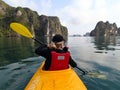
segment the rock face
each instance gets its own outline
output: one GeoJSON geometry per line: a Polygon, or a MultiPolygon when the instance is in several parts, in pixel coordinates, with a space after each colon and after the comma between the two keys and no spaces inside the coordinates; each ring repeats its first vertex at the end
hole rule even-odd
{"type": "Polygon", "coordinates": [[[60,22],[58,17],[47,16],[43,15],[39,16],[37,12],[35,11],[30,10],[29,8],[25,8],[19,7],[15,8],[8,5],[2,1],[0,1],[0,25],[1,23],[0,28],[0,37],[5,36],[9,37],[14,36],[19,36],[19,35],[12,31],[9,26],[11,22],[17,22],[22,24],[26,26],[34,36],[40,40],[41,38],[41,40],[45,40],[49,38],[50,40],[50,36],[53,36],[55,34],[62,34],[67,41],[68,32],[67,28],[64,26],[62,26],[60,22]]]}
{"type": "Polygon", "coordinates": [[[90,32],[90,36],[109,36],[114,35],[114,36],[118,35],[118,29],[116,24],[115,23],[111,24],[107,21],[108,22],[103,23],[105,22],[102,21],[98,22],[95,28],[95,29],[90,32]]]}
{"type": "Polygon", "coordinates": [[[119,26],[117,33],[118,36],[120,36],[120,28],[119,26]]]}
{"type": "MultiPolygon", "coordinates": [[[[67,28],[61,25],[58,17],[49,16],[41,15],[39,18],[40,24],[40,28],[39,29],[35,29],[35,34],[36,38],[38,38],[39,40],[40,36],[44,35],[45,42],[46,41],[46,39],[49,44],[53,35],[54,36],[56,33],[59,34],[63,35],[63,36],[67,41],[67,37],[65,36],[68,36],[67,28]],[[40,32],[41,31],[43,32],[40,32]]],[[[42,36],[41,39],[43,39],[42,36]]]]}

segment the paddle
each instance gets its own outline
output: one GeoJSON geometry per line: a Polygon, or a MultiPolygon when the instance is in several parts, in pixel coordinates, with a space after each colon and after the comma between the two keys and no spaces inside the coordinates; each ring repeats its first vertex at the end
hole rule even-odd
{"type": "Polygon", "coordinates": [[[19,23],[13,22],[15,23],[11,23],[10,26],[12,29],[13,30],[18,33],[21,34],[21,35],[26,37],[29,38],[33,39],[40,44],[45,44],[41,42],[34,38],[34,37],[27,28],[23,25],[19,23]]]}
{"type": "MultiPolygon", "coordinates": [[[[11,23],[10,26],[12,29],[13,30],[21,35],[26,37],[29,38],[33,39],[40,44],[45,44],[41,42],[34,38],[34,37],[27,28],[23,25],[19,23],[13,22],[15,23],[11,23]]],[[[78,67],[75,67],[84,73],[82,74],[85,75],[87,73],[85,71],[78,67]]]]}

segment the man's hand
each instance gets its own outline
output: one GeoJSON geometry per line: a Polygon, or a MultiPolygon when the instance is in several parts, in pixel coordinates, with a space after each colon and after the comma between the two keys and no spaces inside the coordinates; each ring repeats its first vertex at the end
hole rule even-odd
{"type": "Polygon", "coordinates": [[[48,47],[51,49],[56,49],[56,47],[54,43],[50,43],[48,47]]]}

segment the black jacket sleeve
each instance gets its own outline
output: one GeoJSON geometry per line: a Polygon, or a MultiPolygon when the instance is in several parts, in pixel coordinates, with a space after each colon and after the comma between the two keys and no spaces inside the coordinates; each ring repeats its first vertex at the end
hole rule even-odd
{"type": "Polygon", "coordinates": [[[70,55],[70,59],[69,64],[73,67],[77,67],[77,63],[73,60],[71,56],[70,55]]]}
{"type": "Polygon", "coordinates": [[[46,58],[46,57],[48,54],[48,49],[47,45],[40,45],[39,47],[35,49],[35,53],[38,55],[42,56],[46,58]]]}
{"type": "Polygon", "coordinates": [[[43,45],[39,46],[39,47],[35,49],[35,52],[36,54],[41,56],[45,58],[46,60],[45,59],[45,64],[44,67],[45,65],[45,70],[48,70],[50,66],[51,62],[51,56],[50,52],[51,52],[49,48],[48,49],[47,45],[43,45]]]}

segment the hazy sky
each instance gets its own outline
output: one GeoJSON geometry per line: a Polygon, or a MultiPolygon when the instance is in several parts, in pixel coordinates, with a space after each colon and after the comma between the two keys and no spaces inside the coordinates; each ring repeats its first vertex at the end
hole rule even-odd
{"type": "Polygon", "coordinates": [[[27,7],[33,10],[38,12],[40,16],[42,14],[49,16],[58,16],[62,25],[66,26],[68,29],[69,34],[82,34],[80,35],[87,33],[85,32],[89,32],[94,29],[97,23],[97,22],[102,21],[107,22],[105,21],[109,21],[111,23],[116,23],[119,28],[120,26],[120,0],[2,0],[4,1],[8,4],[15,7],[19,6],[23,7],[27,7]]]}

